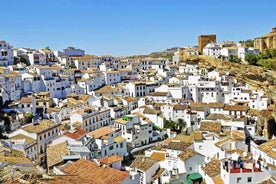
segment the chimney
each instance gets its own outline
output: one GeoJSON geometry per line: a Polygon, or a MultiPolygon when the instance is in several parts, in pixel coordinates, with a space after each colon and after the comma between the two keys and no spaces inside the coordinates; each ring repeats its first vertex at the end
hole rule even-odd
{"type": "Polygon", "coordinates": [[[272,28],[272,33],[276,32],[276,26],[272,28]]]}

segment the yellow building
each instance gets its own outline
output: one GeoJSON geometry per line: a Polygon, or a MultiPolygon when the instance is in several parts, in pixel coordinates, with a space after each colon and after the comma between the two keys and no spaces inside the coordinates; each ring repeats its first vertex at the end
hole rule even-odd
{"type": "Polygon", "coordinates": [[[198,50],[199,54],[202,54],[203,53],[203,49],[207,44],[212,42],[216,42],[216,35],[212,34],[213,35],[199,35],[198,38],[198,50]]]}
{"type": "Polygon", "coordinates": [[[262,36],[262,37],[255,38],[254,41],[254,47],[260,50],[260,52],[264,51],[266,49],[276,49],[276,27],[273,27],[271,32],[262,36]]]}

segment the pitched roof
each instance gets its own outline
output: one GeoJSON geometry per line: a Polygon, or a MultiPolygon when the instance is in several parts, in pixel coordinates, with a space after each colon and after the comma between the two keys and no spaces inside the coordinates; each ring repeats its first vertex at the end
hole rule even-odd
{"type": "Polygon", "coordinates": [[[123,182],[128,175],[128,172],[122,171],[108,167],[100,167],[95,163],[87,160],[81,159],[73,163],[65,165],[62,169],[62,171],[66,173],[72,175],[76,175],[80,178],[90,179],[90,183],[105,184],[110,183],[115,184],[119,184],[123,182]]]}
{"type": "Polygon", "coordinates": [[[220,160],[215,159],[208,163],[204,166],[201,167],[202,169],[208,176],[213,177],[214,177],[220,174],[220,160]]]}
{"type": "Polygon", "coordinates": [[[225,105],[224,110],[233,111],[247,111],[248,109],[248,107],[247,106],[237,105],[225,105]]]}
{"type": "Polygon", "coordinates": [[[20,99],[20,103],[32,103],[34,101],[33,97],[23,97],[20,99]]]}
{"type": "Polygon", "coordinates": [[[64,135],[73,139],[78,140],[86,134],[86,130],[83,129],[79,127],[75,128],[73,132],[71,131],[67,131],[69,132],[64,133],[64,135]]]}
{"type": "Polygon", "coordinates": [[[164,161],[166,156],[166,153],[162,152],[153,152],[150,157],[150,160],[159,161],[164,161]]]}
{"type": "Polygon", "coordinates": [[[227,114],[223,114],[213,113],[209,115],[204,119],[209,120],[231,120],[233,117],[227,114]]]}
{"type": "Polygon", "coordinates": [[[221,124],[220,122],[216,122],[210,121],[212,122],[208,121],[201,121],[200,124],[200,130],[203,131],[217,132],[217,133],[221,132],[221,124]]]}
{"type": "Polygon", "coordinates": [[[149,96],[167,96],[168,92],[152,92],[147,95],[149,96]]]}
{"type": "Polygon", "coordinates": [[[220,176],[216,177],[212,177],[212,179],[214,183],[215,184],[224,184],[224,182],[220,176]]]}
{"type": "Polygon", "coordinates": [[[26,139],[24,140],[28,143],[26,144],[34,143],[36,140],[28,136],[22,134],[18,134],[9,138],[12,140],[13,140],[26,139]]]}
{"type": "Polygon", "coordinates": [[[175,142],[173,141],[169,143],[167,147],[169,149],[176,150],[180,150],[184,151],[187,147],[191,145],[191,143],[185,142],[175,142]]]}
{"type": "Polygon", "coordinates": [[[87,134],[90,136],[95,138],[99,138],[103,136],[107,135],[114,132],[114,130],[110,127],[108,126],[104,126],[106,127],[102,127],[93,131],[87,134]]]}
{"type": "Polygon", "coordinates": [[[260,114],[260,110],[254,109],[250,109],[247,113],[248,116],[258,116],[260,114]]]}
{"type": "Polygon", "coordinates": [[[125,138],[121,136],[118,136],[114,138],[114,142],[118,143],[121,142],[125,141],[126,139],[125,138]]]}
{"type": "Polygon", "coordinates": [[[52,128],[56,126],[59,126],[57,125],[53,122],[53,121],[45,119],[43,120],[42,120],[38,123],[40,124],[30,124],[23,127],[21,128],[24,130],[30,133],[38,133],[50,128],[52,128]]]}
{"type": "Polygon", "coordinates": [[[47,166],[50,167],[51,167],[62,162],[63,161],[62,156],[69,155],[69,150],[67,146],[67,142],[65,141],[55,145],[49,145],[46,152],[47,160],[47,166]]]}
{"type": "Polygon", "coordinates": [[[160,176],[164,173],[166,169],[164,168],[159,168],[156,173],[153,177],[155,180],[159,178],[160,178],[160,176]]]}
{"type": "Polygon", "coordinates": [[[200,154],[192,149],[187,149],[185,150],[177,156],[182,160],[185,161],[192,157],[196,155],[200,155],[200,154]]]}
{"type": "Polygon", "coordinates": [[[211,108],[222,108],[226,105],[223,103],[215,102],[212,102],[208,103],[208,106],[211,108]]]}
{"type": "Polygon", "coordinates": [[[276,138],[273,139],[268,141],[260,145],[258,148],[269,156],[273,158],[276,158],[276,138]]]}
{"type": "Polygon", "coordinates": [[[130,168],[136,168],[143,171],[146,171],[153,166],[156,162],[152,160],[150,160],[150,159],[143,156],[138,156],[132,163],[130,166],[130,168]]]}
{"type": "Polygon", "coordinates": [[[118,162],[123,160],[123,157],[122,157],[118,155],[113,155],[105,157],[99,159],[99,162],[102,164],[109,165],[113,163],[118,162]]]}

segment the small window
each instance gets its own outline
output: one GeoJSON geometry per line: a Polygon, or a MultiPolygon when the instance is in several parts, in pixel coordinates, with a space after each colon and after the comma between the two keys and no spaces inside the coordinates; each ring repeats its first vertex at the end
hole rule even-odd
{"type": "Polygon", "coordinates": [[[248,183],[251,183],[252,181],[252,177],[248,177],[247,180],[248,183]]]}
{"type": "Polygon", "coordinates": [[[237,183],[241,183],[242,181],[241,177],[238,177],[237,179],[237,183]]]}

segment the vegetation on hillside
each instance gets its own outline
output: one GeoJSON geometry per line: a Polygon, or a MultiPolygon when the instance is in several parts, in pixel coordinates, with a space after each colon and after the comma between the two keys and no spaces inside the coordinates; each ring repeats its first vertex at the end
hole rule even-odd
{"type": "Polygon", "coordinates": [[[248,47],[254,47],[254,40],[250,39],[246,40],[242,40],[238,42],[245,46],[248,47]]]}
{"type": "Polygon", "coordinates": [[[266,49],[263,53],[257,54],[250,53],[246,54],[245,60],[250,64],[253,65],[259,66],[265,69],[270,70],[276,70],[276,49],[266,49]]]}

